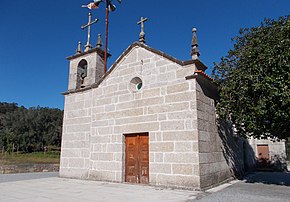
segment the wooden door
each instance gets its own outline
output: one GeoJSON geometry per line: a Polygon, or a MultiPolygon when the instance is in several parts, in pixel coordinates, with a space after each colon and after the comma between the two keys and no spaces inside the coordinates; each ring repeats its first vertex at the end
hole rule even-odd
{"type": "Polygon", "coordinates": [[[138,140],[136,136],[133,136],[129,135],[131,136],[126,136],[126,157],[125,162],[126,160],[125,167],[125,176],[126,174],[125,181],[127,182],[134,183],[138,183],[138,140]]]}
{"type": "Polygon", "coordinates": [[[269,149],[268,145],[257,145],[258,155],[258,159],[262,159],[269,160],[269,149]]]}
{"type": "Polygon", "coordinates": [[[139,136],[139,183],[144,184],[148,184],[149,182],[149,140],[148,135],[141,135],[143,136],[139,136]]]}
{"type": "Polygon", "coordinates": [[[125,180],[126,182],[148,184],[149,180],[149,141],[148,134],[146,133],[144,134],[143,134],[126,135],[126,153],[125,166],[126,164],[125,171],[125,180]]]}

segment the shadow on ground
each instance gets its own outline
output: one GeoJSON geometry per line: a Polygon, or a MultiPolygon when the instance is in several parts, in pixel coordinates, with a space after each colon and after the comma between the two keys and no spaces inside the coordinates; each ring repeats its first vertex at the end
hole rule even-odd
{"type": "Polygon", "coordinates": [[[272,184],[279,185],[290,186],[290,172],[257,172],[253,174],[249,174],[249,175],[245,177],[245,182],[248,183],[255,183],[272,184]]]}

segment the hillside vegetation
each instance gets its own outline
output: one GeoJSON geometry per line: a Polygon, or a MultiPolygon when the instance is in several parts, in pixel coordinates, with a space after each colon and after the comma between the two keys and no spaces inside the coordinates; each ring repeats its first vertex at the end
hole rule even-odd
{"type": "Polygon", "coordinates": [[[0,102],[0,150],[3,153],[10,153],[14,152],[21,153],[27,153],[43,151],[44,152],[54,150],[60,150],[61,141],[62,123],[63,115],[63,111],[59,109],[39,107],[33,107],[28,109],[22,106],[20,107],[15,103],[10,103],[0,102]]]}

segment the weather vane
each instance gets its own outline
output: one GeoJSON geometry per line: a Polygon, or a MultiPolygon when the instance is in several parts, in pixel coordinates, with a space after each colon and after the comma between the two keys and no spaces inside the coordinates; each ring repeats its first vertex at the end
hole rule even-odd
{"type": "MultiPolygon", "coordinates": [[[[107,63],[108,45],[108,34],[109,16],[109,12],[112,12],[116,10],[116,6],[112,3],[112,0],[94,0],[94,1],[86,5],[83,5],[81,6],[90,9],[98,9],[100,3],[105,1],[106,7],[106,29],[105,44],[105,48],[104,65],[104,74],[106,73],[107,67],[107,63]]],[[[120,3],[121,3],[121,0],[116,0],[120,3]]]]}

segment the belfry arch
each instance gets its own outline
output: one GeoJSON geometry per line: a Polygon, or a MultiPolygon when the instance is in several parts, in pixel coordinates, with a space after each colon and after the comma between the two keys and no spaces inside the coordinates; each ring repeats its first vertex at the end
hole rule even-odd
{"type": "Polygon", "coordinates": [[[84,59],[82,59],[79,63],[77,69],[77,83],[76,87],[77,89],[85,87],[85,78],[87,77],[88,65],[87,61],[84,59]]]}

